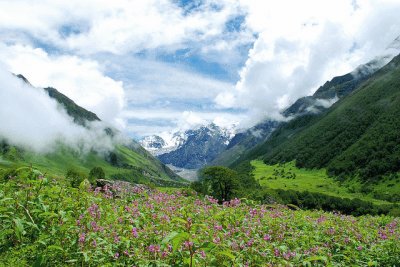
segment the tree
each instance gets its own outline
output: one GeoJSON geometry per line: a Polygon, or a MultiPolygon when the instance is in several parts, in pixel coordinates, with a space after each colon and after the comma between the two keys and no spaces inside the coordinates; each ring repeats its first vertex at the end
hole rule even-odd
{"type": "Polygon", "coordinates": [[[218,199],[220,202],[229,200],[233,198],[236,190],[239,188],[238,173],[226,167],[218,166],[214,166],[212,167],[208,167],[201,170],[200,175],[200,180],[203,184],[203,189],[206,189],[207,193],[218,199]]]}
{"type": "Polygon", "coordinates": [[[104,170],[100,167],[96,167],[92,168],[89,174],[89,180],[91,184],[95,184],[97,179],[103,179],[105,178],[105,174],[104,170]]]}

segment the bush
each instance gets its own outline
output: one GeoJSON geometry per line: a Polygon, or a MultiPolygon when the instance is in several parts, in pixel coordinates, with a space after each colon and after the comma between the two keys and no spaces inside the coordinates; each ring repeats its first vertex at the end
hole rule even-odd
{"type": "Polygon", "coordinates": [[[95,184],[97,179],[105,179],[105,174],[104,170],[100,167],[95,167],[93,168],[92,168],[89,174],[89,180],[92,185],[95,184]]]}
{"type": "Polygon", "coordinates": [[[70,181],[72,187],[77,188],[78,188],[82,181],[86,178],[85,175],[84,175],[76,170],[72,169],[71,169],[67,171],[66,175],[66,179],[70,181]]]}

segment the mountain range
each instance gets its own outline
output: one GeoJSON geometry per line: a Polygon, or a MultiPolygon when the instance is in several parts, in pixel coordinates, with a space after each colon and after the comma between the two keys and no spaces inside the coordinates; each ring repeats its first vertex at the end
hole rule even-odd
{"type": "Polygon", "coordinates": [[[159,136],[152,136],[146,137],[140,141],[141,145],[158,157],[163,163],[172,165],[179,168],[190,169],[198,169],[207,165],[221,153],[226,149],[234,135],[234,132],[230,129],[222,128],[212,123],[211,124],[201,126],[195,129],[191,129],[183,132],[175,132],[168,142],[159,136]]]}
{"type": "Polygon", "coordinates": [[[184,132],[177,132],[167,141],[159,136],[148,136],[140,141],[143,147],[158,157],[162,162],[182,168],[195,169],[203,167],[207,165],[223,165],[228,166],[239,160],[242,155],[246,153],[257,145],[267,140],[273,131],[282,123],[293,118],[321,113],[328,109],[338,100],[347,96],[373,75],[379,69],[390,61],[396,54],[400,52],[400,37],[392,42],[382,54],[369,62],[358,67],[350,73],[335,77],[317,89],[313,95],[300,98],[287,108],[281,112],[284,119],[280,121],[267,119],[250,128],[235,132],[236,131],[228,130],[228,136],[222,128],[217,129],[213,126],[204,126],[198,129],[184,132]]]}

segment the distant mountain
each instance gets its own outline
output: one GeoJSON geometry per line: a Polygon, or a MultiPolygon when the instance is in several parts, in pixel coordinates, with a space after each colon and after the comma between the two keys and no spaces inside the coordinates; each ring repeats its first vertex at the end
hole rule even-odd
{"type": "Polygon", "coordinates": [[[157,156],[164,164],[171,164],[179,168],[192,169],[197,169],[205,166],[217,157],[220,153],[226,149],[233,136],[233,130],[221,128],[214,124],[209,124],[211,125],[203,126],[197,129],[185,131],[184,134],[176,134],[180,137],[179,141],[184,141],[178,145],[176,149],[170,152],[159,155],[157,156]]]}
{"type": "Polygon", "coordinates": [[[252,148],[256,145],[266,140],[270,135],[276,128],[281,122],[270,120],[266,120],[246,130],[238,133],[230,140],[228,145],[209,165],[222,165],[226,166],[230,165],[238,159],[242,153],[252,148]]]}
{"type": "MultiPolygon", "coordinates": [[[[283,116],[289,119],[305,116],[287,124],[289,131],[284,131],[284,135],[279,135],[281,139],[285,135],[289,137],[299,130],[304,123],[312,118],[316,115],[329,109],[334,103],[350,94],[360,86],[364,82],[370,78],[373,74],[385,65],[400,52],[400,35],[386,48],[382,54],[369,62],[358,67],[350,73],[335,77],[317,89],[315,93],[311,96],[307,96],[300,98],[282,112],[283,116]],[[298,128],[292,128],[295,124],[298,128]]],[[[260,123],[247,131],[237,134],[232,140],[226,151],[222,152],[211,164],[216,165],[231,165],[235,162],[239,162],[241,158],[247,158],[246,154],[257,145],[266,141],[272,132],[277,128],[280,123],[266,120],[260,123]]],[[[283,140],[274,140],[278,143],[283,140]]]]}
{"type": "Polygon", "coordinates": [[[340,99],[348,95],[356,89],[362,83],[368,79],[377,71],[385,65],[397,55],[400,53],[400,35],[388,46],[380,56],[378,56],[369,62],[358,67],[353,71],[344,75],[335,77],[330,81],[328,81],[322,86],[311,96],[306,96],[299,99],[284,111],[281,113],[286,117],[300,116],[305,114],[318,113],[328,108],[340,99]]]}
{"type": "MultiPolygon", "coordinates": [[[[129,180],[135,182],[147,182],[151,181],[159,185],[178,185],[182,183],[183,179],[177,175],[170,169],[133,140],[124,142],[123,144],[115,145],[114,150],[101,154],[91,151],[83,155],[78,153],[64,144],[59,144],[56,150],[45,154],[41,154],[18,147],[12,146],[0,137],[0,169],[5,168],[15,167],[28,164],[35,166],[42,170],[54,175],[65,175],[66,171],[71,168],[78,169],[85,173],[95,166],[100,166],[105,170],[107,177],[122,180],[129,180]]],[[[50,97],[54,99],[65,109],[67,114],[72,117],[75,123],[87,127],[90,131],[90,123],[95,121],[100,122],[100,118],[96,114],[85,109],[79,106],[66,96],[62,94],[54,88],[50,87],[44,89],[50,97]]],[[[114,129],[105,126],[104,130],[111,139],[119,132],[114,129]]],[[[15,75],[27,84],[32,86],[26,78],[22,75],[15,75]]]]}
{"type": "Polygon", "coordinates": [[[163,139],[163,138],[157,135],[147,136],[141,139],[139,142],[143,147],[153,155],[156,156],[163,154],[168,153],[177,149],[182,145],[184,144],[187,138],[187,136],[185,132],[177,132],[167,139],[163,139]]]}
{"type": "Polygon", "coordinates": [[[343,179],[350,177],[356,177],[367,183],[378,182],[384,175],[395,174],[400,171],[400,55],[399,55],[356,87],[350,94],[338,101],[330,108],[318,114],[311,114],[300,116],[280,126],[267,141],[248,152],[235,164],[247,160],[262,157],[266,163],[271,164],[296,160],[297,167],[314,168],[327,168],[329,173],[343,179]]]}
{"type": "Polygon", "coordinates": [[[53,98],[60,104],[64,107],[67,112],[67,114],[73,118],[75,123],[85,126],[86,122],[99,121],[100,121],[99,117],[94,113],[87,110],[79,106],[73,101],[66,96],[61,93],[56,89],[51,87],[44,88],[45,92],[46,91],[51,98],[53,98]]]}

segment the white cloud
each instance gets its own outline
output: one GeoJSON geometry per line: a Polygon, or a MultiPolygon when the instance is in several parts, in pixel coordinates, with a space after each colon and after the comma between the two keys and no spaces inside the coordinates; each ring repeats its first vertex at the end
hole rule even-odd
{"type": "Polygon", "coordinates": [[[39,1],[19,0],[12,1],[0,1],[0,25],[11,31],[25,31],[37,38],[61,47],[75,51],[82,54],[90,54],[102,51],[120,54],[130,51],[139,51],[143,49],[178,47],[187,42],[193,42],[209,39],[222,34],[226,22],[229,17],[238,12],[238,6],[231,1],[221,1],[217,4],[213,1],[204,1],[203,5],[188,15],[184,15],[184,10],[179,8],[175,1],[161,0],[134,1],[126,0],[87,0],[83,1],[77,0],[62,1],[46,0],[39,1]]]}
{"type": "Polygon", "coordinates": [[[228,128],[232,128],[232,126],[242,126],[239,124],[247,119],[247,114],[238,114],[215,110],[199,111],[192,111],[188,110],[180,111],[172,109],[154,109],[149,112],[149,109],[136,109],[123,112],[123,115],[126,120],[134,119],[160,122],[158,121],[170,122],[164,125],[156,127],[147,125],[136,125],[132,124],[128,126],[130,132],[134,132],[139,136],[144,136],[156,134],[161,135],[166,133],[170,134],[179,131],[184,131],[190,129],[196,128],[202,125],[208,124],[212,122],[221,127],[228,128]]]}
{"type": "Polygon", "coordinates": [[[149,103],[154,103],[158,100],[167,98],[174,99],[199,100],[211,100],[221,92],[235,88],[234,84],[205,76],[197,73],[192,70],[179,67],[175,65],[159,62],[152,60],[140,59],[133,57],[115,57],[106,65],[109,71],[117,74],[118,78],[124,81],[127,101],[138,102],[142,104],[149,103]],[[119,62],[115,65],[113,62],[119,62]]]}
{"type": "Polygon", "coordinates": [[[18,74],[23,74],[34,86],[41,87],[52,86],[73,100],[79,105],[97,114],[103,120],[117,127],[121,128],[123,125],[120,114],[124,106],[124,95],[123,84],[104,75],[101,67],[96,61],[67,55],[51,55],[39,48],[33,48],[29,46],[17,45],[10,46],[0,45],[0,53],[1,59],[8,67],[9,71],[18,74]]]}
{"type": "Polygon", "coordinates": [[[38,152],[50,152],[54,149],[56,144],[62,143],[67,144],[72,148],[84,153],[94,149],[95,150],[101,152],[107,151],[113,147],[111,138],[105,134],[104,127],[99,123],[95,123],[91,124],[90,129],[75,124],[62,107],[54,100],[49,97],[43,89],[30,87],[20,79],[14,76],[7,70],[5,66],[0,65],[0,138],[8,141],[9,143],[31,149],[38,152]]]}
{"type": "Polygon", "coordinates": [[[308,0],[304,1],[246,1],[240,3],[247,8],[246,27],[259,35],[249,53],[247,62],[240,72],[240,79],[236,85],[236,90],[222,93],[216,98],[216,102],[223,106],[240,107],[250,109],[251,118],[256,121],[264,117],[280,118],[279,112],[299,97],[312,93],[327,80],[350,71],[360,64],[367,62],[383,51],[390,42],[400,34],[400,3],[396,1],[353,1],[349,0],[331,1],[308,0]]]}

